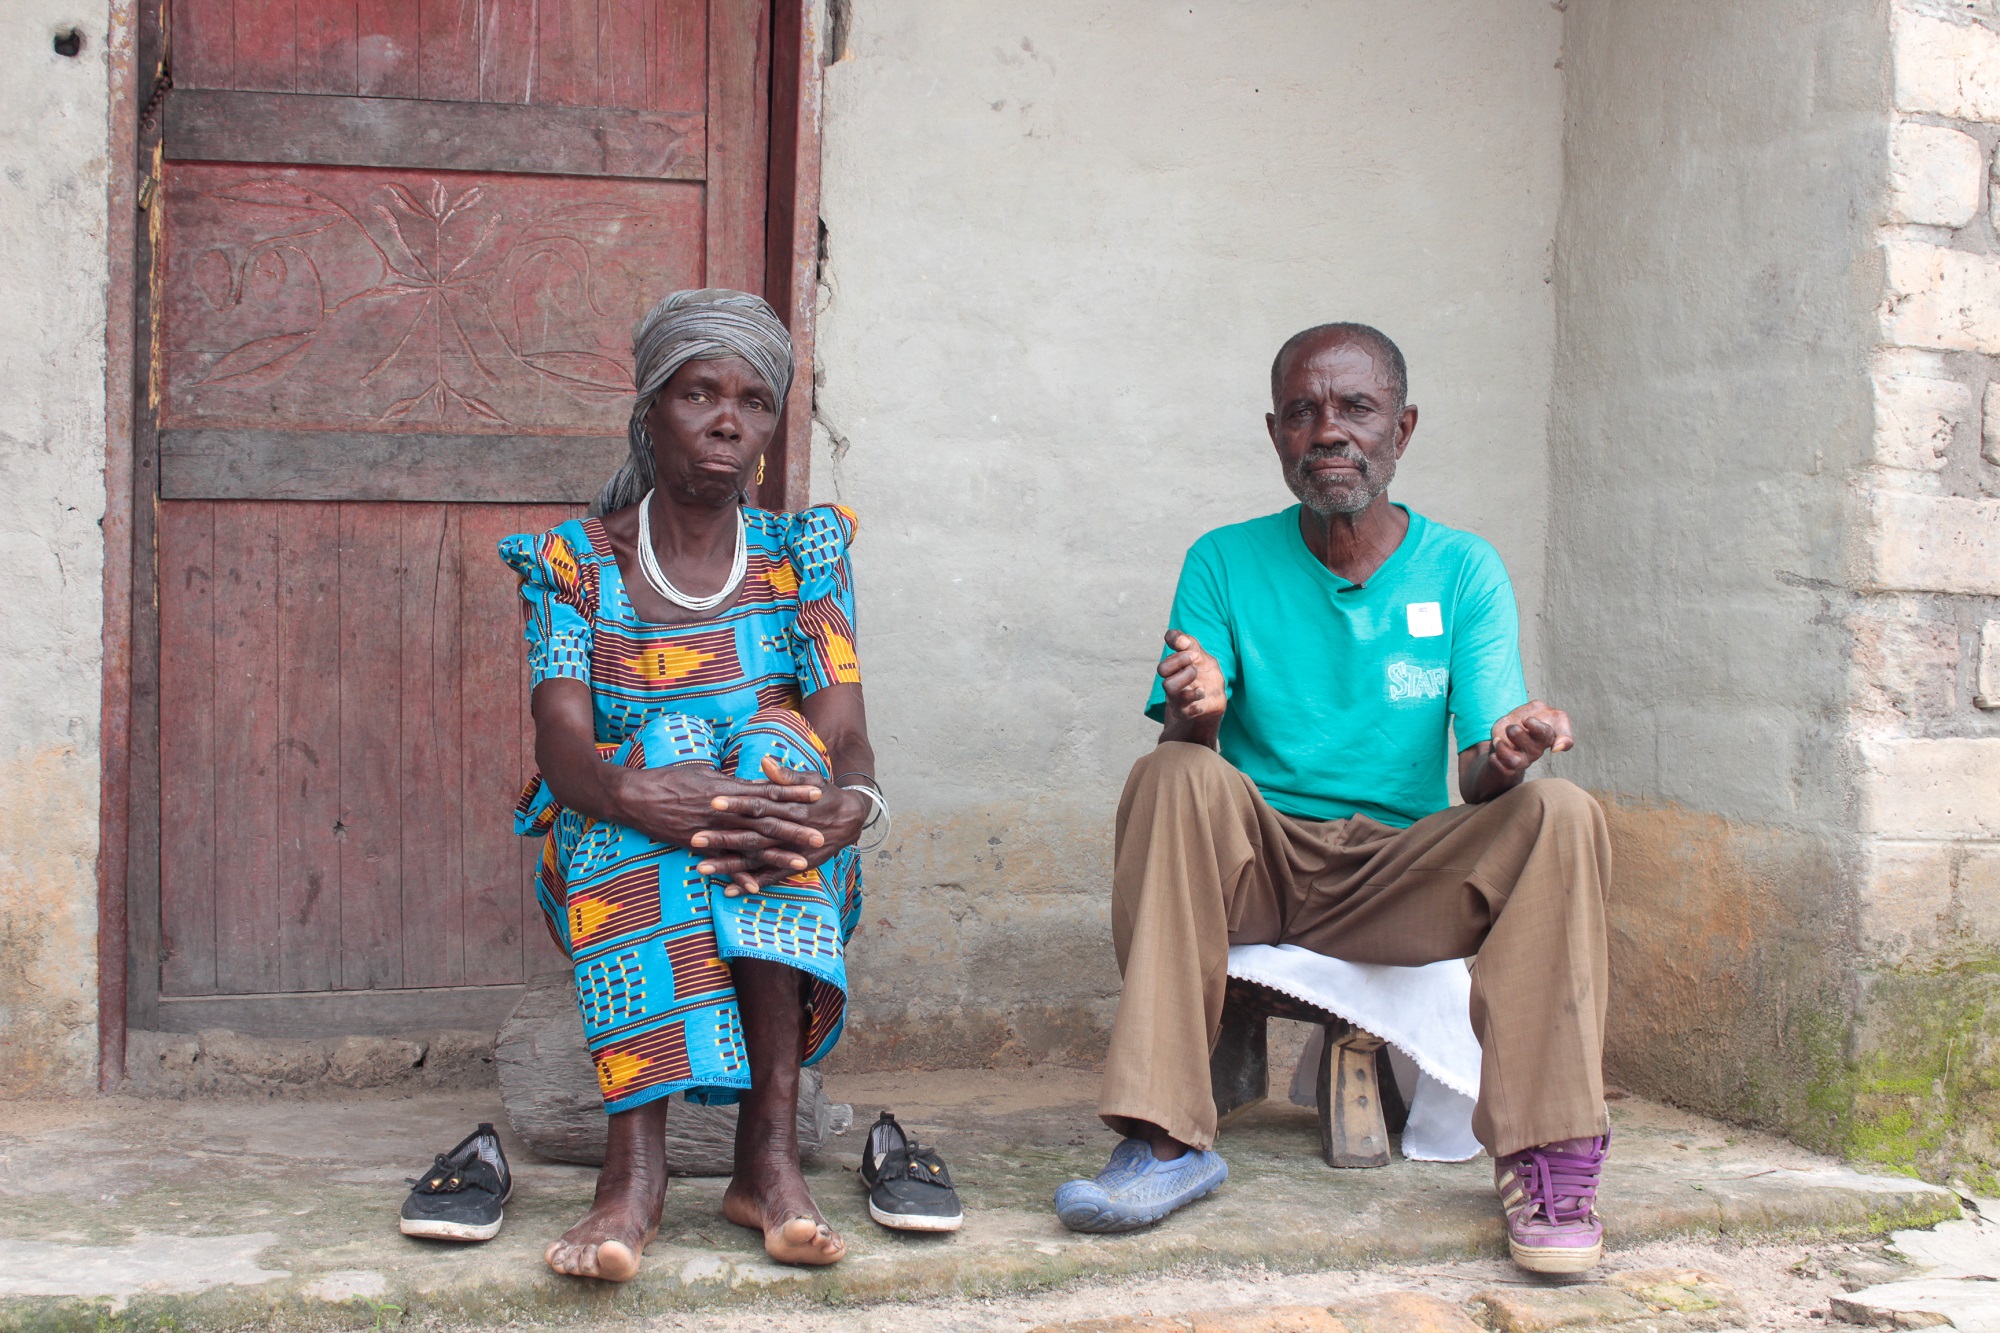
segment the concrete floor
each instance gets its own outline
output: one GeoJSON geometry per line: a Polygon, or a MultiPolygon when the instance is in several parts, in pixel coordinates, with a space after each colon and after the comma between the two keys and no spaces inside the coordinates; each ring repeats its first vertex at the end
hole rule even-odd
{"type": "MultiPolygon", "coordinates": [[[[395,1317],[446,1325],[573,1319],[763,1303],[842,1305],[1035,1290],[1078,1279],[1257,1265],[1280,1274],[1500,1254],[1502,1242],[1486,1159],[1454,1166],[1400,1161],[1378,1171],[1332,1172],[1318,1161],[1312,1113],[1270,1102],[1224,1132],[1232,1179],[1217,1194],[1150,1231],[1116,1239],[1075,1236],[1054,1220],[1047,1198],[1061,1179],[1096,1171],[1114,1141],[1092,1115],[1094,1077],[1072,1070],[1043,1068],[833,1076],[828,1090],[853,1105],[858,1128],[886,1104],[951,1163],[969,1214],[955,1237],[899,1237],[869,1223],[854,1169],[859,1131],[835,1142],[810,1171],[823,1210],[850,1239],[850,1258],[831,1270],[784,1269],[765,1261],[757,1238],[719,1218],[720,1179],[676,1179],[642,1277],[625,1288],[555,1278],[540,1264],[540,1249],[587,1205],[593,1172],[535,1159],[509,1141],[518,1186],[502,1236],[480,1247],[411,1241],[394,1229],[405,1181],[483,1118],[505,1124],[495,1092],[357,1096],[315,1101],[154,1100],[0,1103],[0,1328],[213,1327],[244,1325],[379,1327],[395,1317]]],[[[1917,1181],[1864,1176],[1789,1145],[1633,1099],[1614,1104],[1615,1146],[1601,1202],[1614,1246],[1709,1235],[1813,1237],[1876,1234],[1958,1215],[1955,1196],[1917,1181]]]]}

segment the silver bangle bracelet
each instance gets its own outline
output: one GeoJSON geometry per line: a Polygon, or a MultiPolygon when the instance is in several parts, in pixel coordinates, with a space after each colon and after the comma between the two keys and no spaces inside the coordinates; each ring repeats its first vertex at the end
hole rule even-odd
{"type": "Polygon", "coordinates": [[[864,831],[880,823],[882,829],[881,836],[866,847],[856,844],[857,853],[877,850],[888,842],[893,828],[892,819],[884,797],[875,787],[856,784],[843,786],[842,789],[859,793],[869,801],[874,810],[874,815],[862,825],[864,831]]]}

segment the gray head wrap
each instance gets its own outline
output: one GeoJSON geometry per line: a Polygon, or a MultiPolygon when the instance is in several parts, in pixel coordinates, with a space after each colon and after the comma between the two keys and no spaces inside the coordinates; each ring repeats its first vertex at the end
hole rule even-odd
{"type": "Polygon", "coordinates": [[[690,361],[741,357],[771,385],[781,406],[788,395],[794,374],[793,353],[788,331],[764,299],[725,287],[676,291],[660,301],[634,326],[635,400],[628,427],[629,457],[599,493],[589,512],[593,517],[637,503],[655,483],[652,441],[643,421],[657,396],[675,372],[690,361]]]}

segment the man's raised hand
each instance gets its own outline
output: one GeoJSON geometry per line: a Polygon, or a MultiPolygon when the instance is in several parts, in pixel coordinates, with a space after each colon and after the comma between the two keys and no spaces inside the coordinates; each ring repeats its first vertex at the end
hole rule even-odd
{"type": "Polygon", "coordinates": [[[1219,716],[1226,710],[1226,692],[1219,667],[1192,636],[1171,628],[1165,635],[1165,643],[1175,651],[1159,663],[1158,674],[1163,678],[1169,715],[1191,720],[1211,716],[1219,716]]]}
{"type": "Polygon", "coordinates": [[[1166,725],[1161,740],[1189,742],[1214,747],[1220,720],[1227,707],[1226,687],[1219,666],[1192,635],[1170,628],[1164,638],[1172,652],[1161,661],[1157,669],[1163,682],[1166,698],[1166,725]]]}
{"type": "Polygon", "coordinates": [[[1567,751],[1574,748],[1575,740],[1569,717],[1565,712],[1535,700],[1508,713],[1494,724],[1491,736],[1491,749],[1487,762],[1507,778],[1518,781],[1528,768],[1546,753],[1567,751]]]}

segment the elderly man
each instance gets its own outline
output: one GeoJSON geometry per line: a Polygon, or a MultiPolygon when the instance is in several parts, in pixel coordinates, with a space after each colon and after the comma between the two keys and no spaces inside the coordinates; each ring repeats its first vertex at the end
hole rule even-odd
{"type": "Polygon", "coordinates": [[[1099,1114],[1125,1137],[1098,1178],[1068,1182],[1055,1195],[1060,1218],[1077,1231],[1124,1231],[1155,1222],[1222,1183],[1228,1168],[1211,1147],[1217,1126],[1207,1067],[1222,1012],[1230,944],[1289,943],[1353,962],[1408,965],[1475,957],[1470,1015],[1484,1052],[1474,1131],[1493,1157],[1513,1258],[1531,1272],[1582,1272],[1602,1255],[1594,1198],[1608,1143],[1600,1064],[1607,978],[1604,895],[1610,860],[1604,816],[1590,796],[1563,780],[1522,781],[1539,757],[1574,745],[1568,716],[1527,696],[1519,658],[1517,611],[1506,571],[1490,544],[1393,504],[1386,494],[1418,420],[1400,350],[1368,325],[1326,324],[1294,335],[1274,359],[1268,432],[1298,506],[1202,536],[1184,562],[1148,715],[1165,724],[1157,748],[1134,765],[1117,813],[1112,918],[1124,985],[1104,1073],[1099,1114]],[[1457,736],[1460,806],[1446,808],[1447,727],[1457,736]]]}

